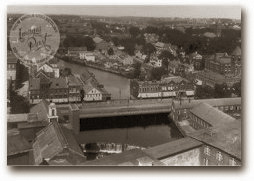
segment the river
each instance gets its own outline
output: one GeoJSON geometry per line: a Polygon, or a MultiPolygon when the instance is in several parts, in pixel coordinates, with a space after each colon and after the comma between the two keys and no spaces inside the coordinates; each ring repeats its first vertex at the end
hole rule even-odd
{"type": "Polygon", "coordinates": [[[66,61],[61,61],[60,63],[66,67],[70,68],[74,74],[82,74],[82,72],[87,71],[92,72],[95,76],[99,83],[104,85],[105,89],[111,94],[111,98],[114,99],[129,99],[130,97],[130,80],[127,78],[111,73],[88,67],[72,63],[64,62],[66,61]]]}
{"type": "MultiPolygon", "coordinates": [[[[107,118],[92,118],[84,120],[80,119],[81,132],[77,135],[77,139],[80,144],[106,143],[127,144],[134,145],[142,147],[150,147],[168,142],[182,137],[182,135],[174,124],[172,120],[169,119],[168,114],[156,114],[144,115],[111,117],[107,118]]],[[[64,62],[61,64],[71,69],[73,73],[81,74],[83,72],[87,70],[95,74],[96,78],[106,89],[112,95],[112,99],[129,99],[130,95],[130,80],[124,77],[92,68],[88,68],[75,64],[64,62]]]]}

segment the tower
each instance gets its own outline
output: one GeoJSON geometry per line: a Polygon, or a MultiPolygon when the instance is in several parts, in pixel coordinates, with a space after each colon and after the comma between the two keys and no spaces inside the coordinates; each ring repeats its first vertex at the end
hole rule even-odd
{"type": "Polygon", "coordinates": [[[57,111],[55,103],[50,103],[49,107],[48,108],[48,121],[50,122],[54,121],[58,121],[57,111]]]}

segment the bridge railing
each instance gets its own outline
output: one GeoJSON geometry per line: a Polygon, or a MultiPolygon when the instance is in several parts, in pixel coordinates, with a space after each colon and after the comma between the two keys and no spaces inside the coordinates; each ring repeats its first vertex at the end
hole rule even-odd
{"type": "Polygon", "coordinates": [[[109,100],[105,102],[98,102],[84,103],[83,102],[82,107],[86,108],[85,107],[93,108],[91,107],[104,107],[121,106],[138,105],[152,104],[156,104],[160,103],[163,104],[172,103],[172,99],[143,99],[131,100],[125,99],[121,99],[119,100],[109,100]]]}

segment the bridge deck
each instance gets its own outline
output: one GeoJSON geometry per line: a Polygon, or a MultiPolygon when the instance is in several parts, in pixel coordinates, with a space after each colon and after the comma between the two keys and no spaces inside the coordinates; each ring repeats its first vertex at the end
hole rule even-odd
{"type": "MultiPolygon", "coordinates": [[[[123,116],[143,114],[148,114],[165,113],[169,113],[172,104],[172,100],[154,100],[150,101],[144,100],[146,101],[141,100],[143,101],[138,101],[126,103],[126,102],[122,103],[108,102],[107,103],[103,102],[94,104],[94,103],[90,104],[88,103],[81,105],[82,104],[79,105],[80,111],[80,118],[87,118],[102,117],[119,116],[123,116]]],[[[62,114],[67,114],[68,110],[67,105],[63,106],[59,106],[58,109],[60,109],[62,114]]]]}

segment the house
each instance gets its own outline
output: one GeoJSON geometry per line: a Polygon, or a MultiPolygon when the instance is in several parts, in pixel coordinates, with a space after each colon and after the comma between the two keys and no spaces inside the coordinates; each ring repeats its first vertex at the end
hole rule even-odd
{"type": "Polygon", "coordinates": [[[67,77],[66,76],[66,80],[68,87],[69,91],[68,96],[68,101],[71,102],[79,102],[81,101],[81,97],[82,83],[78,77],[77,75],[71,75],[67,77]]]}
{"type": "Polygon", "coordinates": [[[204,67],[203,63],[203,59],[202,55],[201,55],[196,52],[195,52],[191,54],[190,54],[189,58],[190,62],[190,64],[192,64],[195,70],[200,70],[204,67]]]}
{"type": "Polygon", "coordinates": [[[52,121],[50,124],[39,132],[38,132],[36,137],[32,145],[33,149],[34,164],[37,165],[41,165],[45,164],[50,165],[78,165],[86,160],[86,158],[83,153],[80,147],[76,141],[72,131],[62,126],[56,121],[52,121]]]}
{"type": "Polygon", "coordinates": [[[16,80],[16,69],[18,60],[12,53],[8,53],[7,56],[7,80],[16,80]]]}
{"type": "Polygon", "coordinates": [[[83,85],[84,93],[85,91],[84,101],[105,101],[109,99],[110,99],[110,95],[105,89],[102,85],[98,85],[98,84],[91,80],[92,81],[90,81],[83,85]]]}
{"type": "Polygon", "coordinates": [[[49,78],[45,76],[38,78],[30,78],[29,83],[29,100],[30,104],[35,104],[39,103],[42,99],[47,99],[45,100],[51,101],[55,103],[67,103],[68,101],[68,86],[65,79],[60,77],[58,78],[49,78]]]}
{"type": "Polygon", "coordinates": [[[52,75],[56,78],[59,78],[60,76],[60,70],[57,65],[58,64],[52,64],[46,63],[41,66],[37,68],[37,72],[43,71],[51,77],[52,75]]]}
{"type": "Polygon", "coordinates": [[[95,56],[93,52],[87,52],[85,53],[80,55],[80,59],[84,60],[88,62],[95,62],[95,56]]]}
{"type": "Polygon", "coordinates": [[[104,85],[99,84],[95,78],[96,77],[92,74],[88,72],[84,72],[79,78],[79,79],[82,83],[82,89],[84,92],[84,99],[82,100],[90,102],[91,101],[105,101],[110,99],[111,95],[107,92],[103,86],[104,85]]]}
{"type": "Polygon", "coordinates": [[[156,67],[161,67],[162,65],[162,59],[158,59],[157,57],[151,57],[150,62],[149,62],[151,66],[156,67]]]}
{"type": "Polygon", "coordinates": [[[127,56],[123,58],[122,61],[123,65],[132,65],[134,62],[133,58],[131,56],[127,56]]]}
{"type": "Polygon", "coordinates": [[[73,57],[77,57],[81,58],[86,53],[87,49],[86,47],[68,47],[67,54],[67,56],[73,57]]]}
{"type": "MultiPolygon", "coordinates": [[[[7,55],[7,81],[10,86],[11,84],[13,88],[15,88],[16,72],[17,72],[18,60],[13,54],[9,52],[7,55]]],[[[8,87],[9,89],[9,86],[8,87]]]]}
{"type": "Polygon", "coordinates": [[[222,75],[216,72],[214,72],[207,70],[202,70],[204,71],[197,72],[195,75],[196,82],[198,82],[202,85],[207,85],[211,87],[215,87],[215,84],[222,84],[224,83],[228,85],[226,86],[232,87],[235,83],[240,82],[241,78],[241,76],[240,75],[232,76],[228,76],[222,75]]]}
{"type": "Polygon", "coordinates": [[[155,42],[155,46],[157,50],[161,50],[164,49],[165,44],[161,42],[157,42],[156,44],[155,42]]]}

